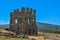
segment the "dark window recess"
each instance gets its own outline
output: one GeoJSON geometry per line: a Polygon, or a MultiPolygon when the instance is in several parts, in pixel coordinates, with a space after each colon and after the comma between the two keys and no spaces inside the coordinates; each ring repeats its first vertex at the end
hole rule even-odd
{"type": "Polygon", "coordinates": [[[19,23],[22,23],[22,18],[20,18],[19,23]]]}

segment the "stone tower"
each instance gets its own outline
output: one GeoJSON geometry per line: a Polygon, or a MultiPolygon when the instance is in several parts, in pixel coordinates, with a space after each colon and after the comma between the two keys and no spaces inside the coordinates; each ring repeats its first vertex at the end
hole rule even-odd
{"type": "Polygon", "coordinates": [[[15,12],[11,12],[10,15],[10,28],[9,26],[10,31],[14,32],[18,35],[26,33],[26,34],[31,35],[37,35],[37,31],[36,20],[36,10],[32,10],[32,8],[25,8],[23,6],[21,10],[17,9],[13,11],[15,12]]]}

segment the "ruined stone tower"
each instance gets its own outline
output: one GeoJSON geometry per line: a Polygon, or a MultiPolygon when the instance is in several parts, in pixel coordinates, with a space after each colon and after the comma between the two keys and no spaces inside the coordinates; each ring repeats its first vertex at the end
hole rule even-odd
{"type": "Polygon", "coordinates": [[[36,10],[32,10],[32,8],[25,8],[23,6],[21,10],[17,9],[13,11],[15,12],[11,12],[10,15],[10,25],[9,29],[13,32],[14,32],[19,35],[20,34],[24,34],[25,33],[29,35],[37,35],[37,31],[36,20],[36,10]]]}

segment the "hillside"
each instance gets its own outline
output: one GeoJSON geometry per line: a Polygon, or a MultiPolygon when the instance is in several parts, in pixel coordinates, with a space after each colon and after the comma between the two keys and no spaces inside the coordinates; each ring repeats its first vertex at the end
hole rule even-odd
{"type": "MultiPolygon", "coordinates": [[[[37,26],[38,30],[50,31],[58,31],[59,33],[60,29],[60,25],[56,25],[44,23],[37,22],[37,26]]],[[[9,28],[9,24],[3,24],[5,25],[0,25],[0,28],[4,29],[5,28],[9,28]]]]}
{"type": "Polygon", "coordinates": [[[37,22],[37,26],[38,30],[50,31],[58,31],[59,33],[60,29],[60,25],[56,25],[44,23],[37,22]]]}
{"type": "Polygon", "coordinates": [[[5,25],[0,25],[1,30],[2,29],[9,28],[9,24],[3,24],[5,25]]]}

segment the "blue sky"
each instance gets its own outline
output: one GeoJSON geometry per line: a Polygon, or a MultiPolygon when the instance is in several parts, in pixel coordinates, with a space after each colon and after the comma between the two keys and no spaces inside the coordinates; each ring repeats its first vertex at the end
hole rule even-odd
{"type": "Polygon", "coordinates": [[[13,10],[18,8],[21,9],[23,7],[27,7],[31,8],[36,9],[36,20],[37,22],[41,22],[53,24],[60,25],[60,0],[0,0],[0,24],[9,24],[10,20],[9,22],[10,18],[10,12],[15,11],[13,10]]]}

